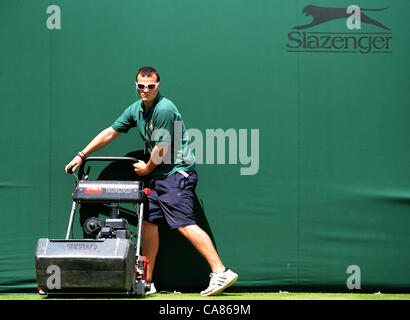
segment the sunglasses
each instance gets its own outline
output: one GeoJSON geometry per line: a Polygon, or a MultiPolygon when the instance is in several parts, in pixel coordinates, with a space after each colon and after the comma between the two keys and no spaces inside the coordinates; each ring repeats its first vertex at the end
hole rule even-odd
{"type": "Polygon", "coordinates": [[[136,88],[139,90],[145,90],[147,88],[150,90],[158,88],[159,84],[159,82],[150,84],[143,84],[136,82],[136,88]]]}

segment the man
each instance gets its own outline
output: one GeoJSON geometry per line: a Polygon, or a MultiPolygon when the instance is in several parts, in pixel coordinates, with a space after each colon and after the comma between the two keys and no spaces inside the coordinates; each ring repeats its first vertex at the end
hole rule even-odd
{"type": "MultiPolygon", "coordinates": [[[[180,114],[175,105],[169,100],[161,95],[159,91],[161,85],[159,73],[152,67],[142,67],[136,75],[136,82],[137,92],[140,99],[127,108],[119,118],[110,126],[97,135],[65,168],[67,173],[70,166],[74,172],[80,166],[85,157],[109,144],[122,133],[126,133],[131,127],[136,127],[145,144],[145,150],[151,155],[147,162],[141,161],[133,164],[136,174],[140,176],[150,175],[153,179],[150,183],[152,191],[148,198],[148,209],[142,226],[143,236],[142,252],[150,260],[146,277],[147,281],[151,282],[159,245],[158,223],[164,218],[171,229],[176,229],[190,241],[206,260],[211,268],[210,281],[209,287],[200,293],[205,296],[218,294],[231,285],[237,280],[238,275],[223,265],[209,236],[196,223],[193,210],[194,196],[197,180],[197,174],[195,170],[195,157],[188,147],[184,125],[180,114]]],[[[152,293],[156,292],[155,285],[151,284],[152,293]]]]}

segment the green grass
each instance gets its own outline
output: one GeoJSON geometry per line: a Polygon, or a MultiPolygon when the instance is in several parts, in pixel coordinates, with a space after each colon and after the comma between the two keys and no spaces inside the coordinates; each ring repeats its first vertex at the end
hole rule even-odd
{"type": "Polygon", "coordinates": [[[191,294],[169,293],[170,294],[159,293],[141,298],[114,297],[100,296],[83,296],[79,297],[73,296],[43,296],[36,294],[0,294],[0,300],[51,300],[56,299],[60,300],[65,299],[71,299],[69,300],[79,299],[83,300],[90,299],[94,300],[109,299],[134,300],[410,300],[410,294],[372,294],[350,293],[252,293],[239,293],[224,293],[218,296],[210,297],[203,297],[198,294],[191,294]]]}

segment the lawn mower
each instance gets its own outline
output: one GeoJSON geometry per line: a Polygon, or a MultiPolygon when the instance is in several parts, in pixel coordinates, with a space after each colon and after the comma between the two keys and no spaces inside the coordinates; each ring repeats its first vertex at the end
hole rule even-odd
{"type": "MultiPolygon", "coordinates": [[[[40,294],[69,293],[121,293],[133,296],[144,296],[150,289],[150,284],[145,280],[147,266],[149,262],[147,258],[141,255],[142,235],[142,225],[144,206],[144,202],[151,189],[145,188],[142,181],[92,180],[88,180],[90,165],[85,173],[85,164],[94,161],[118,161],[139,162],[135,157],[88,157],[83,162],[79,169],[72,196],[72,207],[65,239],[54,239],[42,238],[38,240],[35,257],[36,274],[38,289],[40,294]],[[83,226],[84,232],[90,235],[90,239],[72,239],[71,236],[75,214],[79,205],[87,203],[100,203],[107,204],[110,208],[110,217],[104,220],[94,217],[87,218],[83,226]],[[131,230],[126,219],[120,217],[120,203],[128,203],[133,204],[138,218],[137,233],[131,230]],[[136,239],[136,244],[132,241],[136,239]]],[[[69,173],[75,175],[70,168],[69,173]]]]}

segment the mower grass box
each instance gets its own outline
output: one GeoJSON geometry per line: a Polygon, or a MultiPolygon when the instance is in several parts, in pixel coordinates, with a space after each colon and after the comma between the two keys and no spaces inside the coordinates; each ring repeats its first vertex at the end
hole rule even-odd
{"type": "Polygon", "coordinates": [[[113,238],[89,240],[53,240],[42,238],[38,240],[35,257],[36,273],[38,288],[48,293],[53,292],[88,292],[92,291],[105,292],[128,292],[132,291],[135,280],[135,261],[136,251],[135,246],[129,239],[113,238]]]}

